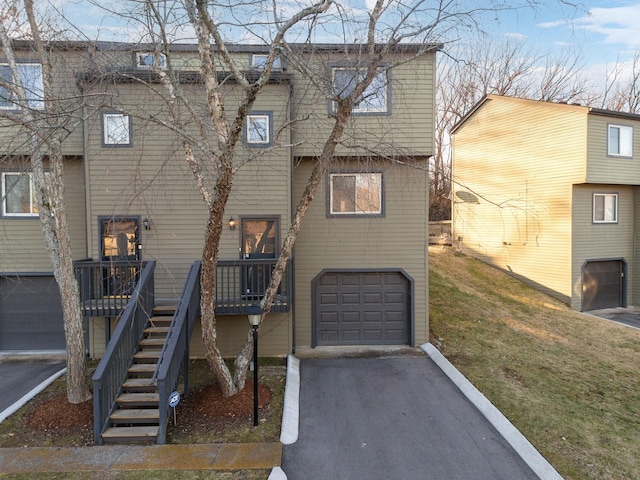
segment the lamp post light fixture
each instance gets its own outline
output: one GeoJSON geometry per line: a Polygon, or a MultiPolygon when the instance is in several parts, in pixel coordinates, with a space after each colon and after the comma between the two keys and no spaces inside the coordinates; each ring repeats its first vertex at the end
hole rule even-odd
{"type": "Polygon", "coordinates": [[[253,361],[254,379],[253,384],[254,388],[253,397],[253,422],[254,426],[258,426],[258,333],[258,329],[262,315],[262,309],[260,305],[251,305],[248,309],[248,319],[253,331],[253,361]]]}

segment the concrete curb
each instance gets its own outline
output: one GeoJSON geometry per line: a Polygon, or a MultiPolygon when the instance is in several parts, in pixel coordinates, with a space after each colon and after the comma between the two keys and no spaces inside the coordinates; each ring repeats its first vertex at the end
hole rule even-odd
{"type": "Polygon", "coordinates": [[[505,439],[525,462],[542,480],[562,480],[562,478],[554,468],[513,425],[488,399],[478,390],[430,343],[426,343],[420,346],[443,372],[477,408],[483,415],[505,439]]]}
{"type": "Polygon", "coordinates": [[[67,368],[65,367],[45,380],[25,394],[25,395],[9,407],[0,413],[0,424],[8,417],[21,408],[38,394],[41,392],[58,378],[67,372],[67,368]]]}
{"type": "Polygon", "coordinates": [[[285,445],[289,445],[295,443],[298,438],[299,416],[300,373],[300,363],[299,359],[289,354],[287,364],[287,371],[284,402],[283,405],[283,416],[281,430],[280,442],[285,445]]]}
{"type": "Polygon", "coordinates": [[[284,471],[279,467],[274,467],[271,472],[267,480],[287,480],[287,477],[284,471]]]}

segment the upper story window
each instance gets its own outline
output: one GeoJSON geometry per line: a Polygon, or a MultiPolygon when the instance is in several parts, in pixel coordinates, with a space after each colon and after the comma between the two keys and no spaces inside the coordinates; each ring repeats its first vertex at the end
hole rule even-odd
{"type": "Polygon", "coordinates": [[[245,144],[250,147],[269,147],[273,145],[272,122],[273,116],[271,112],[253,112],[246,116],[244,135],[245,144]]]}
{"type": "MultiPolygon", "coordinates": [[[[44,93],[42,71],[42,65],[37,63],[17,63],[17,67],[25,92],[27,104],[29,108],[37,110],[44,110],[44,93]]],[[[0,109],[9,110],[19,110],[18,100],[13,87],[14,83],[12,72],[8,64],[0,64],[0,109]]]]}
{"type": "MultiPolygon", "coordinates": [[[[388,80],[387,72],[380,68],[375,77],[357,101],[353,108],[352,113],[357,114],[390,114],[390,83],[388,80]]],[[[331,79],[334,96],[345,97],[351,94],[360,80],[365,76],[367,70],[350,67],[340,67],[331,67],[331,79]]],[[[336,108],[335,102],[331,102],[330,108],[334,114],[336,108]]]]}
{"type": "Polygon", "coordinates": [[[615,156],[631,157],[633,154],[633,127],[629,126],[608,124],[608,155],[615,156]]]}
{"type": "Polygon", "coordinates": [[[161,53],[156,54],[152,52],[136,52],[136,68],[147,69],[155,68],[166,69],[166,55],[161,53]]]}
{"type": "Polygon", "coordinates": [[[593,193],[593,223],[617,223],[618,194],[606,193],[593,193]]]}
{"type": "MultiPolygon", "coordinates": [[[[2,172],[2,216],[9,217],[34,217],[38,216],[37,200],[35,194],[35,189],[33,183],[33,175],[29,172],[2,172]]],[[[46,176],[48,179],[48,172],[46,176]]]]}
{"type": "Polygon", "coordinates": [[[383,215],[383,177],[382,173],[331,173],[329,176],[329,216],[341,216],[345,215],[350,216],[379,216],[383,215]]]}
{"type": "Polygon", "coordinates": [[[102,116],[102,127],[103,132],[102,139],[103,146],[132,146],[132,126],[131,117],[128,115],[116,112],[105,112],[102,116]]]}
{"type": "MultiPolygon", "coordinates": [[[[267,54],[250,54],[250,67],[254,69],[263,69],[267,62],[268,56],[267,54]]],[[[272,69],[274,71],[283,71],[283,66],[282,61],[280,57],[275,57],[273,62],[272,69]]]]}

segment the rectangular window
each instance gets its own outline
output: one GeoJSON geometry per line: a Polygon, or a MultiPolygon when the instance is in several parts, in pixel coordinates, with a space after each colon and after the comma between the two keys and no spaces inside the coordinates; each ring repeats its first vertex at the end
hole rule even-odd
{"type": "MultiPolygon", "coordinates": [[[[8,217],[34,217],[38,216],[37,198],[36,199],[32,173],[28,172],[2,172],[2,215],[8,217]]],[[[48,179],[48,173],[45,174],[48,179]]]]}
{"type": "MultiPolygon", "coordinates": [[[[389,91],[390,85],[385,71],[380,69],[370,84],[365,90],[360,98],[356,101],[352,112],[355,114],[386,114],[390,113],[389,91]]],[[[359,81],[363,79],[366,73],[366,70],[347,67],[333,67],[331,73],[331,78],[334,95],[344,98],[351,94],[359,81]]],[[[335,102],[331,102],[332,114],[337,109],[335,102]]]]}
{"type": "Polygon", "coordinates": [[[132,146],[131,135],[132,125],[130,115],[112,112],[110,113],[103,113],[102,119],[103,127],[103,146],[132,146]]]}
{"type": "Polygon", "coordinates": [[[613,194],[593,193],[593,223],[617,223],[617,214],[618,194],[613,194]]]}
{"type": "MultiPolygon", "coordinates": [[[[268,58],[268,54],[250,54],[250,64],[251,68],[256,69],[263,69],[266,63],[268,58]]],[[[274,71],[281,71],[283,70],[281,58],[279,57],[275,57],[273,62],[272,69],[274,71]]]]}
{"type": "Polygon", "coordinates": [[[272,146],[273,142],[272,133],[272,112],[252,112],[251,114],[247,115],[245,124],[244,135],[244,139],[247,146],[254,147],[267,147],[272,146]]]}
{"type": "Polygon", "coordinates": [[[155,67],[163,70],[166,69],[166,55],[161,53],[157,54],[152,52],[136,52],[136,68],[145,69],[151,69],[155,67]]]}
{"type": "Polygon", "coordinates": [[[615,156],[631,157],[633,154],[633,127],[630,126],[614,125],[609,124],[608,127],[608,155],[615,156]]]}
{"type": "Polygon", "coordinates": [[[340,216],[341,215],[383,215],[382,178],[382,173],[335,173],[329,175],[330,184],[329,187],[329,203],[330,215],[340,216]]]}
{"type": "MultiPolygon", "coordinates": [[[[17,67],[25,92],[27,104],[29,108],[37,110],[44,110],[44,93],[42,71],[42,65],[35,63],[18,63],[17,67]]],[[[20,108],[18,99],[15,90],[15,86],[9,65],[5,64],[0,64],[0,109],[9,110],[19,110],[20,108]]]]}

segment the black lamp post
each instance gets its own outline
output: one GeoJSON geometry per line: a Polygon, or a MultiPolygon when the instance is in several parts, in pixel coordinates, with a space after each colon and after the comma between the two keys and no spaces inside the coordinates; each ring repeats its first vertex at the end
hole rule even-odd
{"type": "Polygon", "coordinates": [[[258,329],[262,315],[262,308],[258,305],[251,305],[248,309],[248,316],[249,322],[253,330],[253,355],[254,377],[254,388],[253,399],[254,403],[253,420],[254,427],[258,425],[258,333],[258,329]]]}

